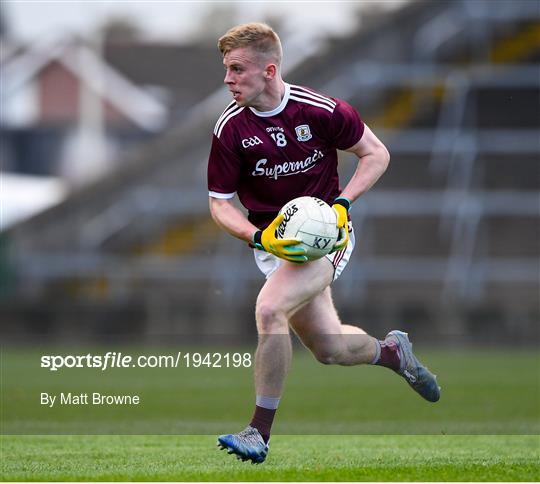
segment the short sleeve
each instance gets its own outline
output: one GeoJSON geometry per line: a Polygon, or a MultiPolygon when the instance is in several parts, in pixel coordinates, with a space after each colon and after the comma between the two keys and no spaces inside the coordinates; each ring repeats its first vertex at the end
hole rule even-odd
{"type": "Polygon", "coordinates": [[[357,143],[362,137],[364,130],[364,124],[356,110],[349,104],[342,100],[336,100],[337,103],[330,121],[330,129],[332,142],[335,148],[342,150],[348,149],[357,143]]]}
{"type": "Polygon", "coordinates": [[[239,184],[240,176],[241,160],[235,152],[224,144],[218,137],[214,135],[208,163],[208,190],[217,194],[232,194],[236,192],[239,184]]]}

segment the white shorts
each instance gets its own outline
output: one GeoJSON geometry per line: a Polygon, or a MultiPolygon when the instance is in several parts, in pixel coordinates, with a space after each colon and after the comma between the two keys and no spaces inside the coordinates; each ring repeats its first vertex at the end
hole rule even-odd
{"type": "MultiPolygon", "coordinates": [[[[355,244],[355,236],[351,221],[349,223],[349,242],[346,248],[340,251],[329,254],[325,256],[334,266],[334,281],[338,278],[348,263],[355,244]]],[[[258,249],[253,249],[256,263],[258,267],[267,279],[277,270],[284,261],[272,254],[258,249]]]]}

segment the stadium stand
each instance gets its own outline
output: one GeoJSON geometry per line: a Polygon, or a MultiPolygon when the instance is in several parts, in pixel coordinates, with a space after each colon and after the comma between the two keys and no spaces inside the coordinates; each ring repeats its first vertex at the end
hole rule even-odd
{"type": "MultiPolygon", "coordinates": [[[[352,262],[336,285],[335,297],[344,319],[358,322],[378,336],[398,323],[428,340],[443,342],[530,342],[538,339],[540,227],[539,102],[540,15],[537,3],[524,0],[511,2],[477,1],[414,1],[389,16],[370,17],[368,25],[346,38],[331,40],[321,52],[292,66],[284,77],[291,82],[308,85],[351,102],[390,149],[392,160],[388,171],[373,190],[353,206],[352,214],[359,241],[352,262]]],[[[60,205],[3,233],[1,282],[6,291],[0,307],[6,333],[22,327],[30,333],[58,337],[68,334],[182,335],[213,334],[254,335],[253,305],[261,280],[247,247],[217,229],[209,218],[205,183],[206,163],[213,123],[228,99],[222,89],[187,110],[182,121],[126,158],[117,172],[77,192],[60,205]]],[[[344,177],[351,174],[356,161],[344,154],[340,164],[344,177]]]]}

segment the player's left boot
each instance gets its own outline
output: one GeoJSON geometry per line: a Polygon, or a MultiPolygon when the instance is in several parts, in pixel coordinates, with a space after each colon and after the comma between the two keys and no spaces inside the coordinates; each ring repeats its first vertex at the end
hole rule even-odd
{"type": "Polygon", "coordinates": [[[219,436],[217,444],[222,450],[227,449],[229,454],[236,454],[238,459],[245,461],[250,460],[254,464],[262,463],[266,458],[268,451],[268,446],[259,432],[256,428],[249,426],[242,431],[236,434],[227,434],[219,436]]]}
{"type": "Polygon", "coordinates": [[[407,333],[396,330],[389,332],[384,341],[396,344],[399,352],[400,360],[400,369],[396,372],[404,377],[411,387],[425,399],[431,402],[437,402],[440,397],[440,390],[436,378],[415,356],[412,351],[412,343],[409,341],[407,333]]]}

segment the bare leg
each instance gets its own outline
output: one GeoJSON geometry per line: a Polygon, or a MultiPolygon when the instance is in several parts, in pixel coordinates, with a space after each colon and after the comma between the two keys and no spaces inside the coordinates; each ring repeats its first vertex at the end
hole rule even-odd
{"type": "Polygon", "coordinates": [[[254,374],[256,394],[273,398],[278,398],[282,395],[285,378],[290,368],[290,364],[292,355],[292,350],[290,336],[288,332],[284,334],[260,334],[259,336],[257,349],[255,355],[254,370],[254,374]]]}
{"type": "Polygon", "coordinates": [[[261,290],[257,300],[256,311],[257,326],[259,337],[255,360],[255,385],[257,394],[278,399],[282,394],[285,378],[289,370],[292,352],[289,330],[289,318],[303,306],[323,291],[332,280],[332,267],[327,261],[319,260],[303,265],[284,263],[268,280],[261,290]]]}
{"type": "Polygon", "coordinates": [[[342,333],[345,334],[368,334],[361,328],[353,325],[343,324],[341,325],[342,333]]]}
{"type": "Polygon", "coordinates": [[[314,355],[319,361],[325,364],[354,365],[372,362],[377,352],[377,340],[358,327],[350,325],[342,325],[333,303],[330,290],[328,286],[324,291],[294,313],[290,320],[291,326],[304,344],[314,355]]]}

